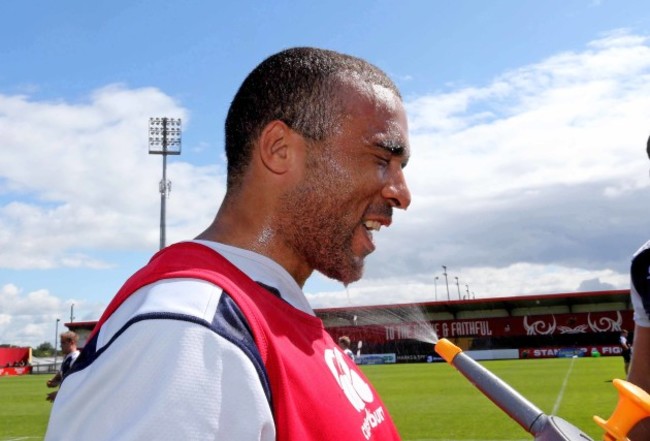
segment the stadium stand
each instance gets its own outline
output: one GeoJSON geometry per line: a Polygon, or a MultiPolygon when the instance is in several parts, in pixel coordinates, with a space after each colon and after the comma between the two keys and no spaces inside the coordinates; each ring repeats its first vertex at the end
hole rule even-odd
{"type": "MultiPolygon", "coordinates": [[[[604,291],[566,293],[480,299],[463,299],[403,304],[322,308],[315,310],[334,339],[346,334],[351,338],[353,350],[361,355],[375,355],[371,360],[394,362],[421,362],[439,360],[431,344],[413,338],[423,325],[432,328],[440,338],[447,338],[474,358],[541,358],[571,356],[602,356],[621,355],[618,337],[621,329],[634,329],[629,289],[604,291]]],[[[79,335],[81,347],[97,322],[89,321],[64,324],[79,335]]]]}
{"type": "Polygon", "coordinates": [[[348,335],[354,343],[361,341],[364,353],[396,354],[396,362],[418,362],[436,358],[432,344],[415,340],[423,321],[435,331],[438,337],[449,339],[464,350],[486,358],[539,358],[565,356],[620,355],[618,337],[620,329],[634,329],[629,289],[606,291],[571,293],[480,299],[467,299],[410,304],[318,309],[316,312],[335,339],[340,335],[348,335]],[[421,311],[421,319],[412,320],[414,309],[421,311]]]}
{"type": "Polygon", "coordinates": [[[27,374],[31,372],[31,348],[27,347],[2,347],[0,350],[0,376],[19,375],[27,374]]]}

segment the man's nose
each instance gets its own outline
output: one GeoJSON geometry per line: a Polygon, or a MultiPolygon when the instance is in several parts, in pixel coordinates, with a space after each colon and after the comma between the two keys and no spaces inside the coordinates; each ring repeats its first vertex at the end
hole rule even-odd
{"type": "Polygon", "coordinates": [[[390,202],[391,206],[396,208],[405,209],[411,204],[411,195],[402,170],[401,167],[394,175],[392,179],[385,185],[382,192],[382,196],[390,202]]]}

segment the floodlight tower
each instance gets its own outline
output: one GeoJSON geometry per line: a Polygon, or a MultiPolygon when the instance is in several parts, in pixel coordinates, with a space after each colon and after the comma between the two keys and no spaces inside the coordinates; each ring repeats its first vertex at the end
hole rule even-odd
{"type": "Polygon", "coordinates": [[[438,275],[437,277],[436,275],[434,278],[434,298],[436,302],[437,300],[437,282],[439,279],[438,275]]]}
{"type": "Polygon", "coordinates": [[[167,155],[181,155],[181,118],[151,117],[149,123],[149,154],[160,154],[163,158],[162,178],[159,185],[159,189],[161,196],[160,229],[160,249],[165,248],[166,236],[166,200],[171,190],[171,181],[167,180],[166,171],[167,155]]]}
{"type": "Polygon", "coordinates": [[[450,300],[450,295],[448,281],[447,267],[444,265],[442,265],[443,270],[443,274],[445,278],[445,282],[448,300],[449,302],[450,300]]]}

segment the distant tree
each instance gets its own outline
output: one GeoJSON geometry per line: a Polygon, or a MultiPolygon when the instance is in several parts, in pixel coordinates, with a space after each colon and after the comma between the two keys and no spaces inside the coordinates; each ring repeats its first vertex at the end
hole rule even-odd
{"type": "Polygon", "coordinates": [[[43,342],[35,348],[32,352],[33,356],[38,357],[46,357],[53,356],[54,354],[54,349],[51,343],[49,342],[43,342]]]}

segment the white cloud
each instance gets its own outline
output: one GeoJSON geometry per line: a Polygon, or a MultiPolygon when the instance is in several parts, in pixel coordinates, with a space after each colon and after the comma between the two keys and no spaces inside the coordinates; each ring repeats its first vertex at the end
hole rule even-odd
{"type": "Polygon", "coordinates": [[[650,201],[645,145],[650,129],[650,48],[647,37],[616,31],[590,44],[584,51],[562,53],[532,65],[507,72],[485,85],[459,88],[417,98],[407,103],[412,133],[412,160],[405,171],[414,199],[407,213],[397,215],[392,228],[377,235],[378,251],[367,260],[367,279],[343,290],[312,295],[319,306],[397,302],[433,298],[433,276],[442,276],[441,264],[449,266],[449,275],[461,280],[461,295],[466,282],[479,297],[574,291],[597,286],[623,288],[628,287],[628,262],[634,250],[646,240],[647,228],[643,211],[650,201]]]}
{"type": "Polygon", "coordinates": [[[605,179],[645,180],[646,176],[637,172],[644,168],[641,148],[648,130],[648,115],[650,107],[650,49],[644,39],[616,36],[594,43],[600,50],[561,54],[537,64],[509,72],[482,88],[465,89],[417,99],[407,107],[413,124],[414,164],[410,173],[413,191],[424,195],[435,194],[482,198],[502,194],[509,190],[542,187],[559,183],[571,185],[605,179]],[[436,179],[430,179],[434,171],[436,179]]]}
{"type": "MultiPolygon", "coordinates": [[[[485,298],[506,297],[514,294],[523,295],[569,292],[580,290],[590,290],[613,289],[627,283],[629,279],[627,275],[609,269],[591,270],[563,266],[517,263],[500,268],[490,267],[463,268],[459,274],[448,270],[448,281],[449,297],[452,301],[469,298],[485,298]],[[480,281],[475,286],[472,281],[480,281]],[[459,276],[458,284],[455,278],[459,276]]],[[[399,304],[417,302],[447,301],[447,286],[441,270],[429,274],[398,277],[377,278],[358,282],[345,289],[320,292],[308,292],[308,297],[313,307],[318,308],[342,307],[354,305],[399,304]]]]}
{"type": "Polygon", "coordinates": [[[84,317],[77,317],[77,320],[96,320],[100,315],[105,305],[95,304],[83,300],[69,299],[64,301],[43,289],[25,293],[18,287],[12,284],[0,285],[0,344],[9,343],[7,344],[30,346],[35,347],[44,342],[54,343],[55,332],[57,328],[56,319],[60,319],[58,326],[59,334],[67,329],[62,324],[67,321],[67,317],[61,316],[60,312],[70,310],[70,306],[74,304],[76,308],[84,311],[84,317]]]}
{"type": "MultiPolygon", "coordinates": [[[[78,103],[33,101],[24,96],[0,96],[0,130],[3,134],[3,154],[0,158],[0,197],[10,201],[0,206],[0,267],[17,269],[71,267],[99,268],[109,266],[111,262],[103,262],[83,250],[102,249],[124,250],[149,249],[158,239],[158,228],[151,220],[159,218],[159,200],[156,196],[161,170],[159,158],[147,154],[147,126],[149,117],[155,115],[182,117],[187,125],[187,111],[157,89],[149,88],[131,90],[119,85],[111,85],[94,92],[87,102],[78,103]]],[[[172,220],[167,237],[178,240],[185,237],[188,230],[196,232],[207,223],[221,196],[219,170],[214,167],[193,166],[183,162],[169,160],[168,176],[174,178],[172,196],[168,205],[168,217],[172,220]],[[205,206],[206,199],[214,201],[213,206],[205,206]]]]}
{"type": "MultiPolygon", "coordinates": [[[[105,269],[115,266],[117,262],[105,260],[103,252],[126,252],[156,249],[159,239],[158,221],[160,210],[158,187],[161,175],[161,158],[148,154],[147,139],[149,116],[183,117],[185,129],[189,124],[188,112],[162,92],[153,88],[129,89],[120,85],[111,85],[93,92],[85,102],[40,102],[25,96],[0,96],[0,131],[3,135],[3,153],[0,160],[0,268],[17,270],[71,268],[105,269]]],[[[208,224],[223,194],[224,172],[216,166],[195,166],[182,161],[179,157],[169,157],[167,175],[172,181],[172,191],[167,202],[167,243],[192,237],[208,224]]],[[[5,283],[0,300],[0,342],[35,345],[52,340],[55,319],[74,302],[85,317],[77,320],[96,320],[102,312],[102,305],[71,299],[64,301],[46,290],[23,293],[13,285],[8,272],[0,283],[5,283]]]]}

